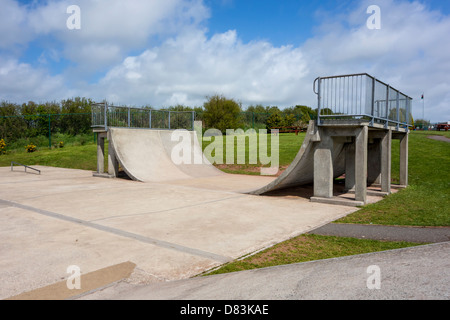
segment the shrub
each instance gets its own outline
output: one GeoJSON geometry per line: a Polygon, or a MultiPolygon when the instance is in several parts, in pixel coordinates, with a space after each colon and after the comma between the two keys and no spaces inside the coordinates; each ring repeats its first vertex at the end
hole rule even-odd
{"type": "Polygon", "coordinates": [[[211,97],[208,97],[208,101],[204,103],[204,108],[203,119],[207,128],[214,128],[219,130],[223,133],[225,133],[227,129],[236,129],[240,127],[241,123],[240,118],[240,114],[242,110],[240,103],[237,102],[232,99],[228,99],[223,96],[216,95],[211,97]]]}
{"type": "Polygon", "coordinates": [[[4,140],[5,139],[1,139],[0,142],[0,155],[3,154],[7,153],[6,152],[6,144],[4,140]]]}
{"type": "Polygon", "coordinates": [[[270,129],[282,127],[284,126],[284,120],[280,112],[276,112],[276,113],[271,114],[269,118],[268,118],[266,122],[266,126],[267,130],[272,130],[270,129]]]}
{"type": "Polygon", "coordinates": [[[28,153],[31,153],[37,151],[37,149],[36,145],[35,145],[32,143],[31,143],[26,146],[25,147],[28,153]]]}

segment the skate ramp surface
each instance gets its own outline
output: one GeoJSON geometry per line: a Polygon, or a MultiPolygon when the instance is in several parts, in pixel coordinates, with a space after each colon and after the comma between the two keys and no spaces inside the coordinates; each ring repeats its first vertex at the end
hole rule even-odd
{"type": "MultiPolygon", "coordinates": [[[[211,164],[203,154],[196,132],[184,131],[182,139],[174,139],[170,130],[151,130],[120,128],[110,128],[110,138],[117,158],[124,171],[134,180],[145,182],[166,182],[170,181],[178,184],[199,185],[205,180],[210,187],[215,185],[219,188],[225,178],[233,175],[224,173],[211,164]],[[184,163],[178,164],[173,161],[172,154],[179,155],[182,147],[190,147],[189,164],[184,163]]],[[[235,191],[256,195],[262,195],[278,190],[310,184],[314,182],[314,152],[319,144],[318,136],[314,121],[310,121],[305,138],[297,155],[289,167],[278,177],[251,177],[241,176],[232,179],[235,191]],[[248,179],[256,180],[245,187],[236,180],[243,180],[248,179]]],[[[344,144],[335,142],[333,149],[333,163],[336,178],[345,173],[345,159],[344,144]]]]}
{"type": "MultiPolygon", "coordinates": [[[[261,195],[274,191],[284,189],[300,186],[313,183],[314,179],[314,153],[318,145],[318,135],[314,121],[310,121],[305,138],[300,149],[295,158],[287,169],[276,179],[264,187],[251,191],[250,194],[261,195]]],[[[336,178],[340,176],[345,172],[345,160],[344,145],[343,143],[335,142],[333,148],[333,156],[332,154],[335,177],[336,178]]]]}
{"type": "Polygon", "coordinates": [[[121,166],[128,176],[134,180],[145,182],[159,182],[175,180],[182,180],[203,177],[208,177],[224,175],[225,174],[216,168],[203,156],[202,151],[199,145],[196,133],[187,131],[182,132],[184,139],[177,141],[172,141],[172,135],[173,131],[163,130],[153,130],[114,128],[110,128],[109,132],[112,145],[117,158],[121,166]],[[172,152],[184,147],[192,153],[188,155],[191,160],[190,164],[177,164],[171,159],[172,152]]]}

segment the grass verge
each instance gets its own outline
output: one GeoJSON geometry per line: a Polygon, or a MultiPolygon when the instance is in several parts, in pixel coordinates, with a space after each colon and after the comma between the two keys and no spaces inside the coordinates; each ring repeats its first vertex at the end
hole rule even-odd
{"type": "Polygon", "coordinates": [[[420,245],[416,243],[402,242],[392,242],[350,238],[344,237],[327,236],[304,234],[276,245],[272,247],[241,260],[234,261],[223,266],[216,270],[209,272],[203,275],[218,274],[232,272],[290,264],[360,254],[410,247],[420,245]]]}

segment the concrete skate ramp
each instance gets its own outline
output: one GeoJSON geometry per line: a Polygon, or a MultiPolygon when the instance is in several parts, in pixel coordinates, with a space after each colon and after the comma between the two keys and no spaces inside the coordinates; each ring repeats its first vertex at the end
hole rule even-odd
{"type": "MultiPolygon", "coordinates": [[[[304,141],[296,157],[287,169],[276,179],[267,185],[249,193],[256,195],[262,195],[273,191],[305,185],[313,183],[314,179],[314,152],[319,144],[315,142],[318,138],[314,121],[310,121],[304,141]]],[[[336,178],[342,175],[345,171],[345,159],[344,144],[337,141],[335,141],[333,147],[333,169],[336,178]]]]}
{"type": "MultiPolygon", "coordinates": [[[[118,160],[124,171],[134,180],[145,182],[181,181],[190,179],[203,180],[195,178],[225,177],[229,176],[213,166],[203,154],[195,132],[184,131],[178,138],[173,136],[174,131],[162,130],[151,130],[120,128],[109,128],[110,139],[118,160]],[[172,160],[172,152],[177,156],[184,147],[192,152],[187,156],[191,164],[175,164],[172,160]]],[[[255,185],[255,189],[240,192],[257,195],[262,195],[278,190],[309,184],[314,181],[314,152],[319,144],[317,130],[312,120],[309,124],[306,136],[296,157],[289,167],[278,177],[266,185],[260,188],[255,185]]],[[[345,160],[344,143],[335,142],[333,148],[333,163],[335,178],[345,173],[345,160]]]]}
{"type": "Polygon", "coordinates": [[[145,182],[161,182],[165,181],[189,179],[201,177],[208,177],[224,175],[224,173],[213,166],[204,156],[201,149],[195,132],[183,131],[178,131],[180,136],[172,136],[173,131],[163,130],[153,130],[118,128],[109,128],[109,136],[117,158],[121,166],[128,176],[134,180],[145,182]],[[183,154],[182,150],[189,150],[190,154],[184,155],[191,161],[184,161],[191,164],[177,164],[172,161],[172,151],[178,159],[183,154]],[[173,141],[173,137],[178,138],[173,141]]]}

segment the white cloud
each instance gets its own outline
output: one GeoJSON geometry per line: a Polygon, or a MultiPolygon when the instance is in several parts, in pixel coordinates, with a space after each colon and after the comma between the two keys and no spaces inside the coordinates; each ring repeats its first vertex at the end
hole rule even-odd
{"type": "Polygon", "coordinates": [[[21,63],[14,59],[4,59],[0,58],[0,92],[2,92],[1,99],[14,102],[26,102],[32,100],[38,102],[44,102],[70,97],[70,91],[65,88],[64,84],[64,80],[62,76],[52,76],[44,69],[38,69],[32,68],[29,64],[21,63]]]}
{"type": "Polygon", "coordinates": [[[16,46],[26,45],[32,37],[31,33],[27,26],[28,21],[27,18],[26,10],[13,0],[2,0],[0,12],[0,49],[6,49],[15,51],[16,46]]]}
{"type": "Polygon", "coordinates": [[[245,44],[240,41],[235,31],[217,34],[208,40],[203,31],[197,30],[168,40],[160,46],[148,50],[136,57],[129,57],[120,65],[111,70],[94,89],[105,93],[114,92],[115,102],[125,103],[130,102],[163,106],[171,105],[175,102],[191,105],[202,105],[206,96],[218,93],[240,100],[245,104],[256,103],[281,104],[289,100],[294,100],[301,80],[307,69],[300,50],[290,47],[277,48],[266,42],[254,42],[245,44]]]}

